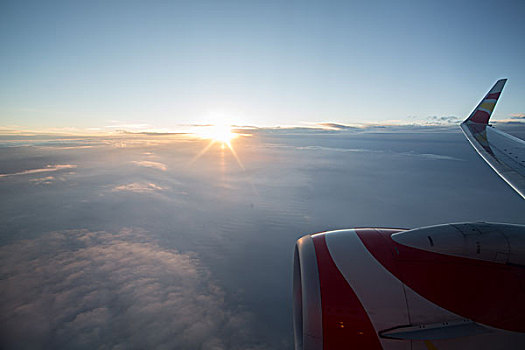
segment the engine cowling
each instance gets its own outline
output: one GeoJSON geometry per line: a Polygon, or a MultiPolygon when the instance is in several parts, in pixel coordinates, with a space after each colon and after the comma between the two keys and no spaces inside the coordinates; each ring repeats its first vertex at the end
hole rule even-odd
{"type": "Polygon", "coordinates": [[[418,349],[428,349],[428,343],[443,344],[452,349],[476,346],[482,348],[492,347],[521,348],[525,343],[525,269],[522,263],[525,232],[525,226],[500,224],[467,223],[435,226],[411,230],[372,228],[334,231],[305,236],[298,240],[295,250],[293,282],[295,349],[418,349]]]}

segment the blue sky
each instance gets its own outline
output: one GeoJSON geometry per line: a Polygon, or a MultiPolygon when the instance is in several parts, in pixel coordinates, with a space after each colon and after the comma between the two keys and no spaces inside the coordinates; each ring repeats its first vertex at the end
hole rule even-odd
{"type": "Polygon", "coordinates": [[[359,1],[47,1],[2,1],[0,5],[0,126],[18,129],[72,128],[98,130],[121,128],[161,130],[176,130],[180,125],[224,122],[243,125],[273,126],[280,125],[308,125],[320,122],[357,123],[381,123],[395,120],[408,123],[434,116],[466,116],[496,80],[505,76],[510,79],[493,118],[502,119],[525,112],[525,48],[523,20],[525,5],[522,1],[359,1]]]}

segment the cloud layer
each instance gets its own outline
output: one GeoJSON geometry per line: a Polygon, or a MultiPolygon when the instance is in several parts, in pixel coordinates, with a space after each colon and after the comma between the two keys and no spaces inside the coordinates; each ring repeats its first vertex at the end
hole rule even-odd
{"type": "MultiPolygon", "coordinates": [[[[525,224],[523,201],[480,159],[456,125],[435,127],[411,126],[369,126],[357,130],[334,126],[330,129],[254,129],[251,137],[238,137],[232,144],[246,168],[240,168],[230,151],[214,144],[198,161],[190,162],[210,141],[179,136],[130,134],[107,137],[72,138],[6,137],[8,145],[0,149],[0,168],[11,174],[30,169],[47,171],[0,179],[0,349],[96,348],[245,349],[260,347],[283,350],[292,348],[291,256],[296,239],[303,234],[356,226],[413,227],[460,221],[503,221],[525,224]],[[56,165],[77,164],[77,169],[58,169],[56,165]],[[85,149],[64,149],[64,146],[94,145],[85,149]]],[[[523,134],[523,123],[498,123],[497,127],[523,134]]]]}
{"type": "Polygon", "coordinates": [[[0,347],[4,349],[38,348],[165,349],[213,349],[250,348],[249,321],[248,314],[229,309],[225,305],[223,291],[211,281],[208,271],[202,267],[196,256],[162,248],[150,241],[144,232],[125,230],[115,234],[82,230],[50,233],[33,240],[20,241],[1,248],[0,313],[0,347]]]}

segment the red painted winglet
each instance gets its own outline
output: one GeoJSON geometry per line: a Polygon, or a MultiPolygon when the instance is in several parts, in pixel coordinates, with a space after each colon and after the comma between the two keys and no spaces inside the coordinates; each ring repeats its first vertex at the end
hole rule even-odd
{"type": "Polygon", "coordinates": [[[465,122],[469,121],[481,124],[488,124],[488,122],[494,109],[497,102],[505,84],[508,79],[499,79],[492,88],[487,94],[481,101],[471,114],[465,121],[465,122]]]}
{"type": "Polygon", "coordinates": [[[343,349],[382,349],[378,336],[366,312],[355,293],[340,272],[332,259],[326,243],[324,234],[320,234],[312,236],[316,252],[319,272],[322,308],[323,348],[332,350],[343,349]]]}

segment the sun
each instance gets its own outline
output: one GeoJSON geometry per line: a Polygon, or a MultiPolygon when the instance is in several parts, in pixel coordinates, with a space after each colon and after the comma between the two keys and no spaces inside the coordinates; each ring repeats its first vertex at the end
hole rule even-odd
{"type": "Polygon", "coordinates": [[[234,133],[230,125],[223,124],[225,125],[211,125],[202,127],[195,133],[202,138],[209,139],[227,146],[231,147],[231,141],[239,135],[234,133]]]}
{"type": "Polygon", "coordinates": [[[240,134],[233,132],[231,125],[223,124],[216,124],[214,125],[210,125],[199,127],[199,129],[194,132],[197,136],[201,138],[210,140],[209,144],[194,157],[191,161],[192,163],[198,159],[210,149],[215,143],[220,143],[223,151],[227,148],[231,153],[234,157],[241,169],[245,169],[231,142],[234,139],[240,135],[240,134]]]}

